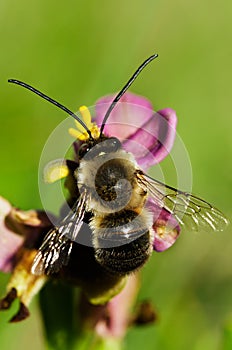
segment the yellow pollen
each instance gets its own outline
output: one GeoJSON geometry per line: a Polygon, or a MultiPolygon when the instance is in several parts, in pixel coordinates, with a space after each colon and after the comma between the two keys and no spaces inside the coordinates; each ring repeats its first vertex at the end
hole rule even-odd
{"type": "Polygon", "coordinates": [[[56,160],[58,161],[53,161],[47,164],[44,170],[44,179],[46,183],[53,183],[59,180],[68,176],[69,172],[68,166],[64,164],[63,161],[62,161],[56,160]]]}
{"type": "Polygon", "coordinates": [[[88,129],[92,126],[91,115],[89,109],[85,106],[81,106],[79,109],[80,112],[82,116],[84,122],[88,129]]]}
{"type": "MultiPolygon", "coordinates": [[[[93,138],[98,138],[100,135],[100,131],[97,125],[91,121],[91,115],[89,110],[88,107],[84,106],[81,106],[79,109],[80,113],[82,117],[83,121],[87,127],[89,131],[90,131],[93,138]]],[[[84,127],[79,123],[75,119],[76,129],[72,128],[69,128],[69,134],[73,137],[82,141],[86,141],[89,137],[89,135],[84,127]]]]}

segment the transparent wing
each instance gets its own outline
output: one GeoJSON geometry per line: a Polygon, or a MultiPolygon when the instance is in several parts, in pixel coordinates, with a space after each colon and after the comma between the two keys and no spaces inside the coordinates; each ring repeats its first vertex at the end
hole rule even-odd
{"type": "Polygon", "coordinates": [[[73,243],[79,232],[83,223],[83,219],[85,212],[86,193],[84,192],[78,200],[71,211],[68,214],[61,222],[59,226],[55,227],[49,231],[45,237],[43,242],[35,258],[31,269],[32,273],[36,275],[40,275],[44,273],[48,275],[56,273],[64,266],[68,264],[69,259],[71,252],[73,243]]]}
{"type": "Polygon", "coordinates": [[[208,230],[221,231],[229,224],[228,219],[217,209],[207,202],[189,193],[178,190],[162,183],[157,180],[151,178],[140,170],[138,170],[136,175],[139,185],[148,191],[150,195],[158,206],[165,209],[174,216],[181,225],[183,225],[192,230],[197,230],[201,228],[208,230]]]}

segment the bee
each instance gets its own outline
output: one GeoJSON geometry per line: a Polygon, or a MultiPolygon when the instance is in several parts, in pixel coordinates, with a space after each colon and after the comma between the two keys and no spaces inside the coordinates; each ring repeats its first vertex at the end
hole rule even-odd
{"type": "Polygon", "coordinates": [[[139,167],[132,153],[126,152],[118,138],[104,136],[104,128],[112,110],[140,73],[148,64],[159,55],[154,54],[143,62],[113,100],[105,115],[97,136],[93,135],[85,123],[74,113],[67,108],[28,84],[11,78],[9,82],[17,84],[30,90],[63,110],[77,120],[85,130],[88,136],[78,149],[78,160],[72,167],[72,175],[75,186],[75,194],[70,212],[61,220],[59,224],[50,230],[45,237],[33,262],[31,272],[36,275],[44,274],[49,275],[57,274],[69,264],[71,256],[76,253],[77,240],[79,235],[87,235],[90,239],[92,246],[93,259],[105,271],[120,276],[125,276],[138,269],[146,263],[152,253],[154,236],[153,228],[154,220],[152,213],[146,206],[148,197],[152,198],[154,204],[160,211],[164,209],[176,218],[178,225],[188,225],[192,230],[204,226],[212,230],[222,230],[228,222],[224,215],[210,204],[203,200],[189,193],[176,189],[150,177],[139,167]]]}

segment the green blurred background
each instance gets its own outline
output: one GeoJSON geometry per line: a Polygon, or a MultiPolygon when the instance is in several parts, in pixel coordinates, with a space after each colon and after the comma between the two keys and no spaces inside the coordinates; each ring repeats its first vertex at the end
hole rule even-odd
{"type": "MultiPolygon", "coordinates": [[[[0,13],[1,52],[0,57],[0,157],[1,161],[0,184],[0,193],[16,205],[25,209],[41,207],[37,182],[38,163],[43,146],[51,132],[65,116],[61,111],[22,89],[7,84],[7,78],[21,79],[34,85],[74,110],[82,104],[91,105],[101,96],[118,90],[127,80],[136,67],[147,57],[156,51],[160,57],[146,69],[130,90],[148,97],[153,102],[155,109],[171,107],[178,112],[178,131],[190,155],[193,172],[193,191],[218,207],[230,218],[231,212],[231,165],[232,143],[231,139],[232,119],[230,114],[232,72],[231,67],[231,39],[232,31],[231,18],[232,4],[227,0],[201,1],[154,1],[150,0],[140,1],[69,1],[63,2],[38,0],[32,1],[0,0],[0,13]]],[[[161,254],[155,254],[143,270],[143,281],[139,299],[151,299],[159,312],[159,320],[156,325],[131,330],[125,340],[125,349],[187,349],[201,350],[232,349],[232,345],[229,341],[232,321],[232,284],[231,253],[232,246],[231,227],[221,233],[190,233],[184,231],[177,244],[170,250],[161,254]]],[[[41,320],[35,300],[31,306],[32,316],[22,324],[10,325],[6,323],[13,311],[0,314],[0,346],[2,350],[29,349],[39,350],[44,348],[41,320]]],[[[162,166],[171,185],[173,176],[168,173],[170,160],[165,160],[162,166]]],[[[1,274],[0,291],[3,295],[8,276],[1,274]]]]}

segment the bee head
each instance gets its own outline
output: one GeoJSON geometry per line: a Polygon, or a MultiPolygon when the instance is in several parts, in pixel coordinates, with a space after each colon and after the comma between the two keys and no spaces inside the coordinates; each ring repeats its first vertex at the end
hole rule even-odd
{"type": "Polygon", "coordinates": [[[116,152],[123,147],[121,143],[116,137],[112,137],[108,138],[103,135],[101,136],[103,137],[96,139],[90,139],[86,142],[82,143],[82,144],[79,149],[78,154],[79,159],[86,158],[84,159],[89,160],[107,153],[107,154],[116,152]]]}

